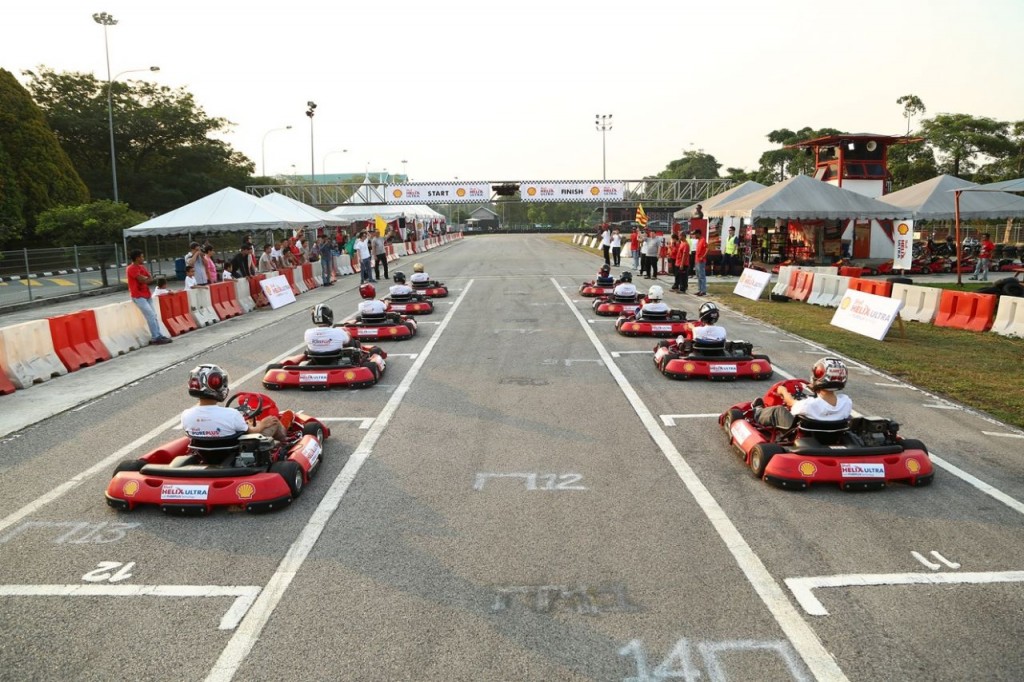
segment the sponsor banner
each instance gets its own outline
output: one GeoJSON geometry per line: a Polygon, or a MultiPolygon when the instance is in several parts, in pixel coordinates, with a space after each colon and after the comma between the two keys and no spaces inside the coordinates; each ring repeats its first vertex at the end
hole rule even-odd
{"type": "Polygon", "coordinates": [[[491,187],[489,183],[472,182],[474,183],[423,183],[386,185],[385,197],[387,204],[439,204],[462,203],[486,203],[490,201],[491,195],[491,187]]]}
{"type": "Polygon", "coordinates": [[[840,463],[841,469],[841,474],[843,478],[884,478],[885,473],[884,464],[880,463],[840,463]]]}
{"type": "Polygon", "coordinates": [[[161,500],[176,501],[202,501],[208,498],[209,485],[205,484],[164,484],[161,488],[161,500]]]}
{"type": "Polygon", "coordinates": [[[520,193],[522,202],[591,202],[620,201],[624,200],[625,183],[619,182],[593,181],[578,181],[576,182],[524,182],[520,184],[520,193]]]}
{"type": "Polygon", "coordinates": [[[285,305],[296,302],[295,296],[285,276],[280,275],[265,279],[260,281],[260,286],[272,309],[276,309],[285,305]]]}
{"type": "Polygon", "coordinates": [[[745,267],[734,289],[733,294],[753,300],[758,300],[771,278],[771,273],[752,269],[745,267]]]}
{"type": "Polygon", "coordinates": [[[903,300],[884,297],[850,289],[843,297],[831,321],[832,325],[878,340],[883,340],[904,304],[903,300]]]}
{"type": "Polygon", "coordinates": [[[902,220],[897,222],[893,231],[894,243],[894,250],[893,269],[909,270],[912,266],[913,256],[913,220],[902,220]]]}

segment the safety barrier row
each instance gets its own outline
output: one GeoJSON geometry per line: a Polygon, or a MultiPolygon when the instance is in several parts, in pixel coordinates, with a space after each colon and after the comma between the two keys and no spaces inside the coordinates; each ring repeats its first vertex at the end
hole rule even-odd
{"type": "Polygon", "coordinates": [[[951,327],[975,331],[987,331],[992,327],[996,304],[999,297],[995,295],[943,290],[939,300],[939,307],[933,325],[941,327],[951,327]]]}
{"type": "Polygon", "coordinates": [[[122,355],[148,345],[150,337],[144,316],[132,300],[119,303],[107,305],[94,309],[97,327],[100,340],[113,356],[122,355]]]}
{"type": "Polygon", "coordinates": [[[50,331],[48,320],[37,320],[0,328],[0,364],[6,376],[17,388],[24,389],[36,384],[69,372],[56,353],[50,331]]]}
{"type": "Polygon", "coordinates": [[[934,321],[938,311],[940,295],[943,290],[935,287],[926,287],[909,284],[895,283],[892,289],[891,298],[903,300],[903,305],[900,311],[900,316],[903,320],[920,322],[930,324],[934,321]]]}
{"type": "Polygon", "coordinates": [[[837,307],[848,289],[850,278],[842,275],[817,273],[814,278],[810,294],[806,300],[809,304],[827,307],[837,307]]]}
{"type": "Polygon", "coordinates": [[[84,367],[93,365],[100,361],[108,360],[112,357],[109,351],[100,340],[94,311],[92,309],[53,317],[48,319],[50,334],[56,354],[69,371],[75,371],[84,367]]]}
{"type": "Polygon", "coordinates": [[[213,308],[211,290],[206,286],[194,287],[186,292],[192,316],[197,324],[201,327],[209,326],[220,321],[220,319],[213,308]]]}

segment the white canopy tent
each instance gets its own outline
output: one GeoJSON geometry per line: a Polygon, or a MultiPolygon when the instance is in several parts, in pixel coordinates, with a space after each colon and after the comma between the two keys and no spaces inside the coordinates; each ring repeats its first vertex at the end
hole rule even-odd
{"type": "Polygon", "coordinates": [[[982,189],[975,183],[949,175],[942,175],[881,197],[881,201],[909,210],[915,220],[955,220],[957,213],[956,194],[964,193],[959,198],[959,215],[960,219],[979,220],[1014,218],[1024,217],[1024,198],[993,188],[982,189]]]}
{"type": "Polygon", "coordinates": [[[308,205],[302,202],[279,193],[274,192],[264,196],[259,199],[260,201],[285,210],[297,210],[309,216],[309,220],[317,222],[329,227],[344,225],[345,221],[337,216],[308,205]]]}
{"type": "Polygon", "coordinates": [[[897,219],[910,217],[910,211],[829,184],[805,175],[798,175],[774,185],[722,203],[710,210],[705,210],[705,215],[712,217],[739,217],[753,219],[766,218],[790,220],[843,219],[897,219]]]}
{"type": "Polygon", "coordinates": [[[675,212],[672,216],[677,219],[688,219],[693,217],[695,212],[696,206],[701,205],[705,213],[709,210],[718,206],[725,202],[744,196],[765,188],[764,184],[749,180],[743,183],[702,201],[675,212]]]}
{"type": "Polygon", "coordinates": [[[261,201],[253,196],[229,187],[123,231],[125,237],[137,237],[179,235],[196,233],[239,232],[270,230],[293,230],[305,227],[322,227],[323,221],[311,220],[310,216],[296,209],[290,210],[261,201]]]}
{"type": "Polygon", "coordinates": [[[404,216],[408,221],[437,222],[445,220],[444,215],[424,205],[344,205],[331,209],[328,213],[341,220],[345,225],[357,221],[370,221],[379,216],[386,221],[390,222],[404,216]]]}

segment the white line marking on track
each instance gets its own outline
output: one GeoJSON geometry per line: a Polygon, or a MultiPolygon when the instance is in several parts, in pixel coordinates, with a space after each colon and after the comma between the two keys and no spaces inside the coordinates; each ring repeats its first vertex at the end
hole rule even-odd
{"type": "Polygon", "coordinates": [[[375,420],[374,424],[347,461],[342,470],[335,479],[296,540],[291,546],[258,598],[229,641],[206,678],[207,682],[231,680],[255,644],[276,607],[340,504],[343,497],[395,413],[426,360],[473,284],[474,280],[469,280],[462,293],[440,324],[436,334],[431,337],[412,366],[375,420]]]}
{"type": "Polygon", "coordinates": [[[962,409],[958,406],[949,404],[927,403],[923,403],[922,407],[934,409],[957,410],[962,409]]]}
{"type": "Polygon", "coordinates": [[[0,585],[0,596],[33,597],[134,597],[145,596],[168,597],[235,597],[233,604],[220,620],[218,630],[234,630],[262,590],[259,586],[175,585],[110,585],[50,584],[48,585],[0,585]]]}
{"type": "Polygon", "coordinates": [[[916,551],[912,551],[911,555],[923,565],[931,570],[936,571],[942,568],[940,564],[931,562],[922,555],[916,551]]]}
{"type": "Polygon", "coordinates": [[[635,350],[633,351],[615,351],[611,352],[611,357],[616,358],[623,356],[621,355],[636,354],[642,354],[649,355],[653,353],[653,351],[645,350],[635,350]]]}
{"type": "Polygon", "coordinates": [[[359,422],[358,428],[362,430],[369,429],[376,418],[340,418],[317,418],[323,422],[359,422]]]}
{"type": "Polygon", "coordinates": [[[905,585],[984,584],[1024,582],[1024,571],[1005,571],[999,572],[946,573],[924,573],[860,574],[791,578],[784,580],[799,603],[808,614],[822,616],[829,615],[828,611],[814,595],[812,590],[824,588],[866,586],[905,585]]]}
{"type": "Polygon", "coordinates": [[[961,566],[961,564],[956,562],[952,562],[947,559],[937,551],[931,551],[930,554],[939,561],[946,565],[948,567],[954,569],[959,569],[961,566]]]}
{"type": "Polygon", "coordinates": [[[388,358],[397,357],[406,357],[411,359],[415,359],[418,354],[416,353],[395,353],[389,352],[387,356],[388,358]]]}
{"type": "Polygon", "coordinates": [[[558,282],[552,277],[552,282],[605,362],[607,368],[650,434],[721,538],[726,548],[816,679],[824,681],[844,681],[848,679],[835,660],[791,602],[779,583],[775,580],[716,500],[683,457],[627,379],[584,318],[558,286],[558,282]]]}
{"type": "Polygon", "coordinates": [[[717,413],[704,413],[702,414],[670,414],[660,415],[660,419],[665,426],[676,426],[676,419],[693,419],[716,418],[720,415],[717,413]]]}
{"type": "Polygon", "coordinates": [[[983,434],[995,437],[1013,438],[1020,439],[1024,439],[1024,435],[1020,434],[1000,432],[982,431],[983,434]]]}
{"type": "Polygon", "coordinates": [[[1018,512],[1024,515],[1024,503],[1012,497],[941,458],[933,452],[928,453],[934,465],[938,466],[971,485],[977,489],[999,501],[1018,512]]]}

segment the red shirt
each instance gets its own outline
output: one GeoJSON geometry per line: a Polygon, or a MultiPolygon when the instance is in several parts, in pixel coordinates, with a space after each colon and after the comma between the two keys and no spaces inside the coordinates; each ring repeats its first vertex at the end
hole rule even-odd
{"type": "Polygon", "coordinates": [[[695,254],[695,262],[699,263],[702,262],[706,262],[708,246],[707,241],[703,236],[698,239],[695,254]]]}
{"type": "Polygon", "coordinates": [[[994,251],[995,247],[994,243],[989,240],[985,240],[980,243],[979,258],[986,259],[990,259],[994,251]]]}
{"type": "Polygon", "coordinates": [[[685,240],[681,240],[678,247],[675,252],[675,264],[677,267],[681,267],[689,265],[689,258],[690,254],[689,245],[685,240]]]}
{"type": "Polygon", "coordinates": [[[151,277],[150,273],[143,265],[133,263],[127,267],[126,273],[130,298],[151,298],[151,293],[148,284],[143,283],[138,281],[138,276],[142,276],[148,281],[151,277]]]}
{"type": "Polygon", "coordinates": [[[633,231],[630,238],[630,245],[632,251],[636,251],[639,246],[639,236],[640,236],[638,231],[633,231]]]}

